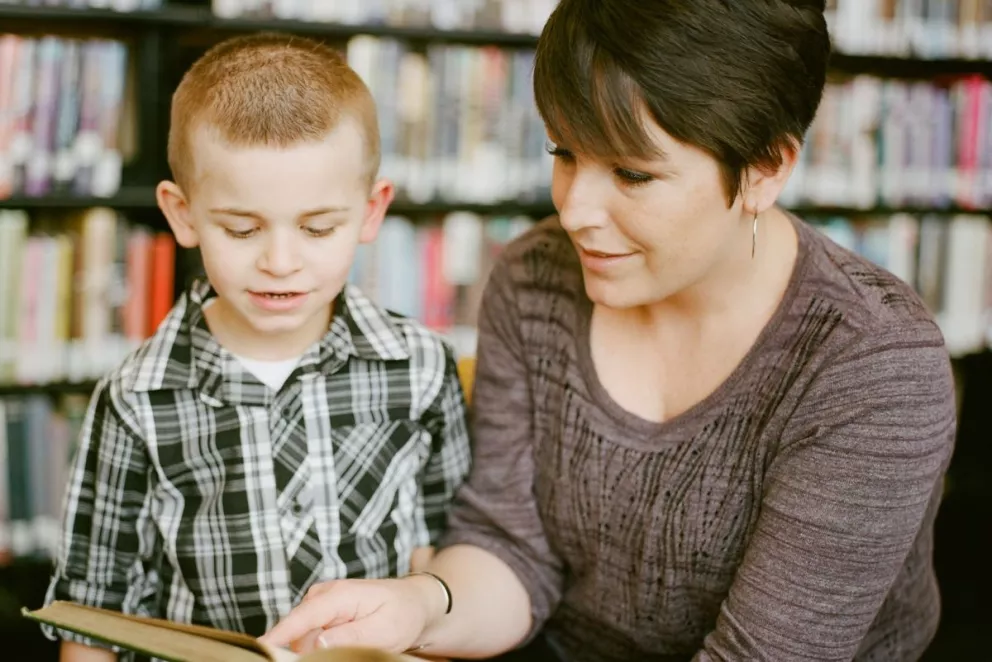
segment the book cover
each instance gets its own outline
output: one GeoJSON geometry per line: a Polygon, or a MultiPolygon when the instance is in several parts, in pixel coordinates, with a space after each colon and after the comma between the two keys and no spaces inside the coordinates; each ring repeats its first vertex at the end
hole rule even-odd
{"type": "Polygon", "coordinates": [[[139,616],[63,601],[56,601],[37,610],[22,609],[23,616],[31,620],[78,633],[96,640],[171,662],[415,662],[418,658],[368,648],[348,647],[321,650],[299,655],[289,650],[267,646],[250,635],[202,626],[183,624],[161,619],[139,616]]]}

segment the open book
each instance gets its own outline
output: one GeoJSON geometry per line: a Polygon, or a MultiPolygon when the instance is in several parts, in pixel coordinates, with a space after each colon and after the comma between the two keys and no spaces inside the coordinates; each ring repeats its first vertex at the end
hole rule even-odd
{"type": "Polygon", "coordinates": [[[137,616],[64,601],[56,601],[34,612],[23,607],[22,613],[26,618],[80,634],[112,645],[171,662],[424,662],[418,658],[363,648],[339,648],[316,651],[301,656],[288,650],[268,646],[249,635],[202,626],[182,624],[162,619],[137,616]]]}

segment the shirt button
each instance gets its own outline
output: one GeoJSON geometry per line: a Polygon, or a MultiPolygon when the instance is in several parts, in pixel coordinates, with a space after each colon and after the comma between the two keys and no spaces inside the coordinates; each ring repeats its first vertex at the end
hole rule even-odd
{"type": "Polygon", "coordinates": [[[303,505],[298,501],[294,501],[291,507],[291,510],[294,515],[298,516],[302,514],[304,509],[303,505]]]}

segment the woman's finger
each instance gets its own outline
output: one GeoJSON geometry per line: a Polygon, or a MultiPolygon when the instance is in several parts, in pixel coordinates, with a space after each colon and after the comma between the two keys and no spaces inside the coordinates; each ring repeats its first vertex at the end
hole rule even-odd
{"type": "Polygon", "coordinates": [[[301,639],[312,630],[325,628],[328,624],[338,622],[355,613],[357,601],[348,591],[326,591],[301,603],[271,629],[259,638],[261,642],[271,646],[283,647],[301,639]]]}
{"type": "Polygon", "coordinates": [[[315,649],[318,645],[318,637],[324,631],[320,628],[315,628],[307,633],[301,638],[296,640],[290,644],[290,650],[300,655],[305,654],[315,649]]]}

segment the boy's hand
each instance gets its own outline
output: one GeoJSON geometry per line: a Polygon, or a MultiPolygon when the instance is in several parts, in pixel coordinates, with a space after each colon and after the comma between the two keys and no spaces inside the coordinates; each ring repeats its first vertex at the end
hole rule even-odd
{"type": "Polygon", "coordinates": [[[289,647],[301,654],[314,649],[349,645],[368,646],[394,652],[402,652],[415,648],[424,630],[444,613],[447,604],[434,579],[424,576],[412,576],[399,579],[357,580],[332,580],[312,587],[302,602],[271,630],[258,639],[267,645],[289,647]]]}

